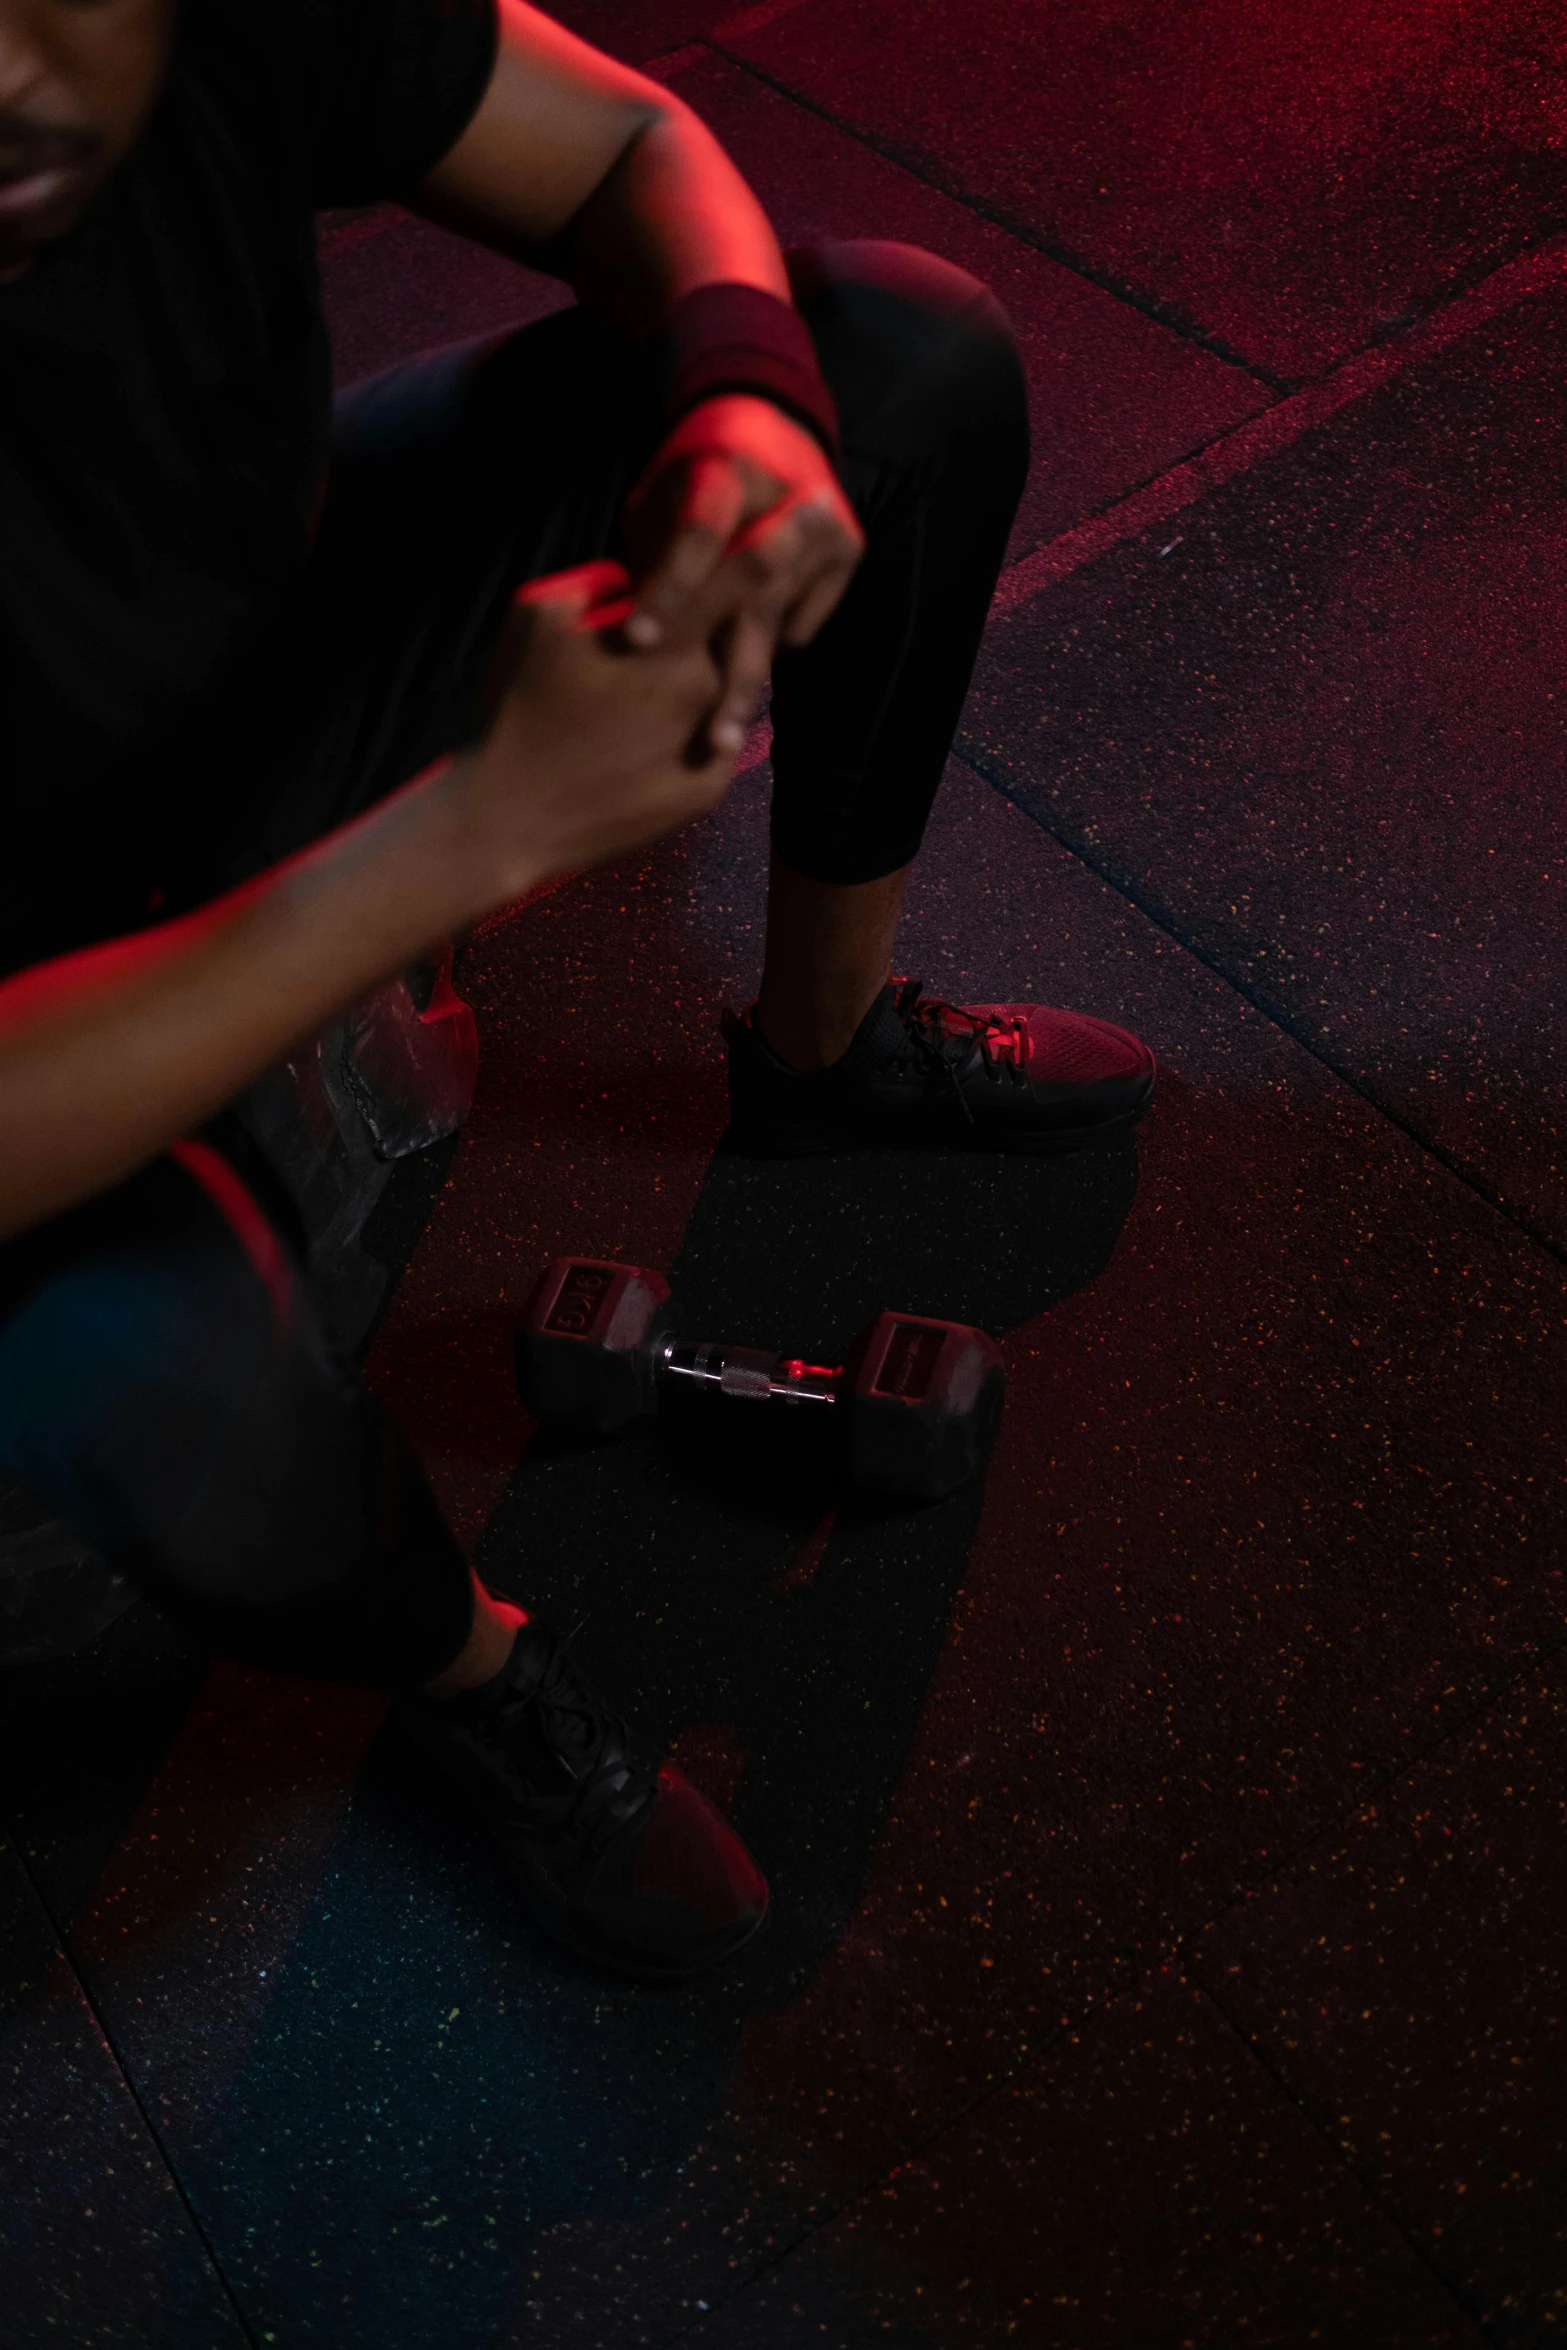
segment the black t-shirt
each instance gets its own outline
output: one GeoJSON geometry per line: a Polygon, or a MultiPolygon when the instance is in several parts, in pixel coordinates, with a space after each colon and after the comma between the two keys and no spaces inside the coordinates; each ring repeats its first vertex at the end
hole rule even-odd
{"type": "Polygon", "coordinates": [[[0,292],[0,931],[0,970],[28,959],[54,925],[49,903],[145,861],[167,811],[168,779],[221,710],[233,708],[305,560],[324,476],[330,414],[329,365],[314,251],[314,209],[396,196],[449,151],[474,112],[490,75],[495,43],[494,0],[184,0],[171,70],[150,125],[74,231],[0,292]]]}

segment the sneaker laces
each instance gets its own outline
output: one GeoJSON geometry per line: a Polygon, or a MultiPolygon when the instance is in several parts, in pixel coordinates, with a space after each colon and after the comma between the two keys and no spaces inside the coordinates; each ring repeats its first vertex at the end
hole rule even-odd
{"type": "Polygon", "coordinates": [[[584,1625],[580,1622],[564,1637],[540,1625],[527,1626],[550,1643],[540,1675],[520,1687],[507,1683],[473,1728],[473,1736],[520,1779],[529,1797],[550,1801],[549,1792],[534,1785],[528,1766],[540,1746],[557,1759],[572,1790],[562,1820],[569,1831],[587,1830],[596,1849],[639,1813],[657,1783],[657,1767],[636,1762],[629,1728],[581,1678],[568,1652],[584,1625]]]}
{"type": "Polygon", "coordinates": [[[893,978],[894,1008],[913,1056],[948,1078],[969,1123],[974,1123],[974,1111],[963,1090],[962,1075],[972,1064],[976,1051],[988,1077],[1009,1068],[1021,1073],[1030,1058],[1032,1039],[1024,1020],[1008,1020],[997,1011],[981,1012],[923,996],[921,979],[893,978]]]}

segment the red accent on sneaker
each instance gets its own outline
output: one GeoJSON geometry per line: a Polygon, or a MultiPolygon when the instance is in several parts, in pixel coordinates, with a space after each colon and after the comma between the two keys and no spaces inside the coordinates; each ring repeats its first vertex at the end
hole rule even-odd
{"type": "Polygon", "coordinates": [[[1089,1020],[1071,1012],[1041,1005],[984,1005],[965,1008],[973,1014],[1012,1021],[1023,1027],[1028,1039],[1024,1065],[1042,1082],[1093,1083],[1129,1075],[1146,1063],[1146,1050],[1135,1037],[1103,1020],[1089,1020]]]}
{"type": "Polygon", "coordinates": [[[666,1763],[659,1772],[657,1799],[637,1851],[632,1880],[634,1892],[685,1911],[702,1932],[717,1933],[732,1929],[740,1919],[764,1914],[769,1899],[765,1880],[743,1844],[721,1815],[674,1764],[666,1763]]]}
{"type": "Polygon", "coordinates": [[[900,992],[897,1007],[900,1018],[920,1022],[937,1033],[955,1039],[976,1038],[985,1062],[1025,1068],[1033,1051],[1033,1038],[1022,1013],[1029,1008],[1000,1005],[967,1007],[952,1005],[940,999],[921,998],[918,993],[919,982],[893,981],[900,992]]]}

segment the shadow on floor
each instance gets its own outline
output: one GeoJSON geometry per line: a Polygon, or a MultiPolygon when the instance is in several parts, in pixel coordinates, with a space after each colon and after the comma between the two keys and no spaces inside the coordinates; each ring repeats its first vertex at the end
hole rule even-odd
{"type": "MultiPolygon", "coordinates": [[[[842,1493],[828,1443],[794,1421],[718,1406],[601,1444],[536,1434],[481,1546],[480,1572],[568,1624],[585,1618],[580,1653],[650,1734],[679,1743],[763,1858],[775,1891],[775,1925],[745,1974],[750,2007],[792,1999],[829,1955],[854,1915],[888,1800],[897,1785],[963,1577],[984,1494],[977,1486],[933,1505],[907,1506],[842,1493]]],[[[1059,1160],[880,1152],[781,1164],[721,1156],[712,1161],[672,1277],[686,1330],[837,1359],[858,1327],[888,1305],[1008,1330],[1093,1281],[1109,1259],[1136,1192],[1135,1145],[1113,1149],[1059,1160]]]]}

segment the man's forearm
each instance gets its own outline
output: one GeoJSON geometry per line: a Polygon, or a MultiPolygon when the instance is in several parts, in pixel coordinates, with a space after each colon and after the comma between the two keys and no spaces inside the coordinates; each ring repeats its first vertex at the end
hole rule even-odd
{"type": "Polygon", "coordinates": [[[436,771],[306,855],[179,921],[23,972],[0,986],[0,1238],[14,1234],[120,1180],[217,1109],[266,1065],[338,1009],[477,912],[443,771],[436,771]]]}
{"type": "Polygon", "coordinates": [[[838,602],[864,543],[832,464],[838,420],[809,335],[793,312],[786,262],[762,207],[705,125],[665,89],[592,49],[524,0],[500,0],[501,39],[492,77],[475,117],[410,199],[432,217],[519,259],[564,275],[628,347],[644,350],[661,336],[667,434],[633,493],[634,644],[647,648],[683,619],[692,598],[734,554],[732,605],[721,616],[726,690],[714,723],[725,732],[748,721],[780,636],[805,644],[838,602]],[[700,299],[705,288],[754,288],[754,292],[700,299]]]}
{"type": "Polygon", "coordinates": [[[413,200],[430,215],[526,262],[559,270],[617,333],[633,347],[650,340],[679,296],[716,280],[749,283],[788,299],[788,279],[774,232],[747,184],[699,118],[667,91],[582,43],[557,23],[517,0],[502,0],[500,49],[489,89],[465,135],[429,176],[413,200]]]}
{"type": "Polygon", "coordinates": [[[790,292],[784,260],[774,232],[748,186],[698,118],[680,108],[651,122],[585,207],[574,227],[568,251],[569,270],[578,294],[629,344],[650,340],[680,296],[712,282],[751,283],[788,301],[790,292]]]}
{"type": "Polygon", "coordinates": [[[654,659],[629,657],[616,624],[630,581],[615,564],[601,563],[533,583],[516,598],[495,656],[504,686],[485,742],[439,767],[292,861],[180,921],[24,972],[0,986],[0,1239],[114,1184],[218,1108],[290,1045],[443,936],[549,879],[644,845],[714,806],[728,780],[731,752],[693,750],[712,716],[719,682],[702,625],[654,659]]]}

